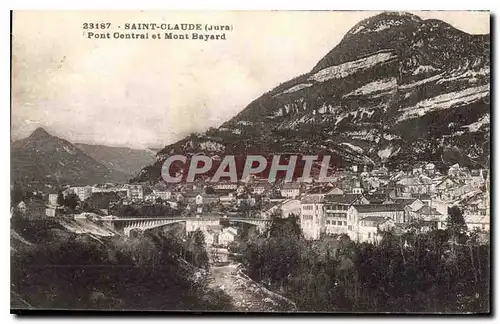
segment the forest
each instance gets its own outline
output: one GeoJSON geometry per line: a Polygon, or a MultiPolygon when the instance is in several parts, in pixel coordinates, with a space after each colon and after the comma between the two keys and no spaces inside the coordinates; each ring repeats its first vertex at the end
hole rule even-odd
{"type": "Polygon", "coordinates": [[[347,235],[335,236],[326,236],[315,242],[307,241],[303,238],[297,218],[275,219],[271,228],[265,233],[250,232],[239,237],[239,244],[232,245],[232,250],[240,255],[240,261],[244,264],[247,274],[253,279],[294,301],[300,311],[423,313],[488,313],[490,309],[490,244],[480,239],[481,233],[467,233],[460,210],[453,208],[449,211],[448,230],[419,231],[418,226],[398,235],[389,232],[385,233],[379,245],[352,242],[347,235]]]}

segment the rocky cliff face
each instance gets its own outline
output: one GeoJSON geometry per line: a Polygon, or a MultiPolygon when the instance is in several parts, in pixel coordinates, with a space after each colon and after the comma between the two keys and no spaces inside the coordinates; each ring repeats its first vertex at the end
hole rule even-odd
{"type": "Polygon", "coordinates": [[[423,20],[413,14],[399,13],[383,13],[360,22],[347,33],[339,44],[328,53],[310,72],[284,83],[252,102],[240,113],[217,129],[188,137],[159,151],[156,164],[142,170],[136,180],[153,180],[159,176],[159,169],[164,159],[173,152],[215,154],[279,152],[314,154],[327,152],[336,157],[334,161],[339,166],[354,164],[383,164],[401,167],[414,163],[417,159],[442,164],[458,162],[471,165],[485,164],[489,156],[490,84],[490,35],[469,35],[439,20],[423,20]]]}

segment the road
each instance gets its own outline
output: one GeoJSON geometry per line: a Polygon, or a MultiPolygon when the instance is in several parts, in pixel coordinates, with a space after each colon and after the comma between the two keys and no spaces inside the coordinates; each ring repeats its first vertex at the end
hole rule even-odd
{"type": "Polygon", "coordinates": [[[233,263],[225,266],[211,266],[210,271],[211,282],[210,285],[212,289],[221,289],[232,298],[233,307],[232,311],[255,312],[283,312],[296,310],[295,304],[291,301],[268,290],[248,277],[240,271],[240,265],[233,263]]]}

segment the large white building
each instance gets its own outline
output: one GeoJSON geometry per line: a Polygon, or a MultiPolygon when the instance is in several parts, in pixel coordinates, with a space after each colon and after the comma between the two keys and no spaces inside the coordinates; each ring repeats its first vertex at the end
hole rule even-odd
{"type": "Polygon", "coordinates": [[[366,230],[361,227],[373,227],[373,221],[380,222],[384,220],[390,220],[397,224],[405,223],[405,210],[403,205],[399,204],[364,204],[362,205],[354,205],[350,206],[347,212],[348,234],[352,240],[361,241],[365,240],[364,234],[366,230]],[[362,225],[363,224],[368,223],[368,220],[370,224],[362,225]],[[363,219],[366,223],[362,223],[363,219]]]}
{"type": "Polygon", "coordinates": [[[143,195],[143,189],[142,185],[129,185],[127,192],[127,197],[132,200],[134,201],[138,201],[143,200],[144,196],[143,195]]]}
{"type": "Polygon", "coordinates": [[[58,205],[57,204],[57,202],[58,194],[50,194],[49,193],[48,198],[49,205],[54,206],[58,205]]]}
{"type": "Polygon", "coordinates": [[[301,209],[300,222],[301,228],[306,239],[316,240],[320,238],[321,232],[324,225],[324,199],[322,196],[312,195],[306,195],[300,200],[301,209]]]}
{"type": "Polygon", "coordinates": [[[92,195],[92,187],[90,186],[83,186],[79,187],[71,187],[70,189],[78,196],[79,200],[83,202],[84,201],[92,195]]]}
{"type": "Polygon", "coordinates": [[[300,183],[292,182],[290,183],[284,183],[280,191],[282,197],[291,198],[297,198],[300,196],[301,192],[302,186],[300,183]]]}
{"type": "Polygon", "coordinates": [[[347,212],[351,205],[358,204],[369,204],[370,202],[363,195],[351,194],[346,194],[342,195],[329,195],[325,197],[325,234],[337,234],[348,233],[348,231],[352,231],[352,224],[348,224],[347,212]]]}

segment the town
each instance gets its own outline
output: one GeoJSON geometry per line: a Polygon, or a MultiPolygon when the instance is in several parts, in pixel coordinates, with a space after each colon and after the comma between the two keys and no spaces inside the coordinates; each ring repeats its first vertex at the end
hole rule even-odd
{"type": "MultiPolygon", "coordinates": [[[[457,164],[449,167],[446,172],[440,172],[433,163],[421,163],[406,171],[398,170],[390,171],[383,166],[369,170],[367,166],[352,165],[349,169],[336,171],[327,182],[316,182],[311,178],[302,178],[300,182],[269,182],[251,175],[237,183],[220,181],[216,184],[199,179],[193,183],[171,184],[162,181],[155,184],[101,184],[55,188],[49,185],[13,206],[13,212],[28,218],[52,217],[56,216],[108,220],[115,218],[126,219],[198,219],[186,231],[201,229],[209,246],[227,246],[238,235],[238,228],[213,219],[248,219],[247,224],[263,224],[276,218],[298,217],[304,237],[309,240],[317,240],[324,236],[338,236],[346,233],[352,241],[378,244],[384,231],[400,232],[416,226],[422,231],[447,228],[448,208],[455,206],[459,208],[469,231],[488,232],[490,227],[489,192],[489,169],[468,169],[457,164]]],[[[147,228],[164,225],[168,223],[157,222],[147,228]]],[[[138,222],[137,229],[147,229],[138,222]]]]}

